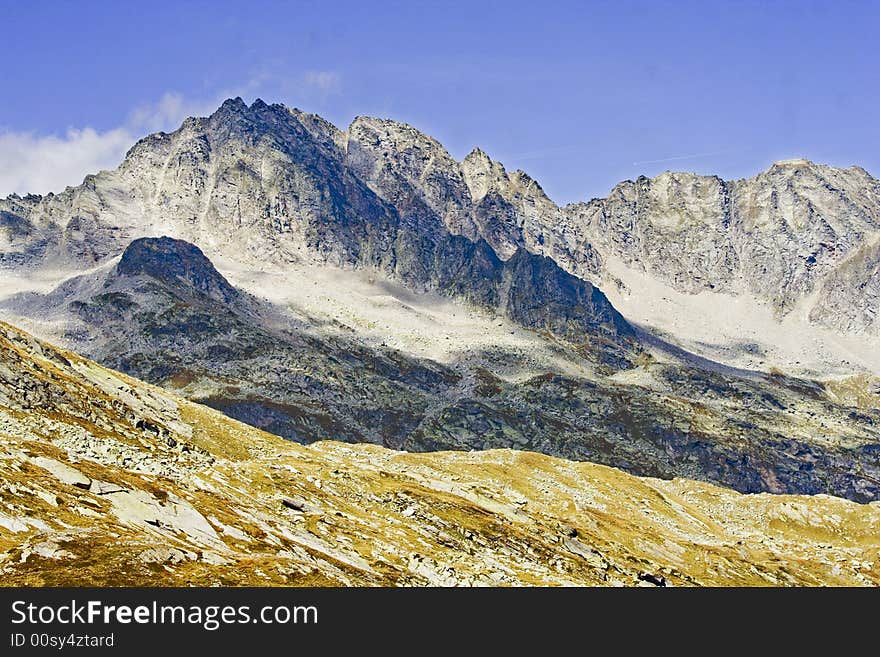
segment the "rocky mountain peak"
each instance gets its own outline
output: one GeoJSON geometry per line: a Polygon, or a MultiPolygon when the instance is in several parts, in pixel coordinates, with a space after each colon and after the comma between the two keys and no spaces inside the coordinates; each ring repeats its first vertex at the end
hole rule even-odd
{"type": "Polygon", "coordinates": [[[539,197],[549,203],[553,203],[546,194],[539,182],[530,176],[528,173],[521,169],[516,169],[510,175],[510,180],[522,190],[524,194],[530,195],[535,197],[539,197]]]}
{"type": "Polygon", "coordinates": [[[474,202],[479,203],[491,190],[500,191],[507,186],[508,179],[507,172],[502,164],[493,160],[481,149],[475,148],[463,160],[461,166],[464,179],[469,189],[474,202]]]}
{"type": "Polygon", "coordinates": [[[214,113],[214,114],[233,113],[237,112],[240,113],[248,110],[248,106],[241,97],[237,96],[233,98],[226,99],[214,113]]]}
{"type": "Polygon", "coordinates": [[[204,119],[193,117],[186,119],[181,127],[184,129],[188,127],[200,127],[205,121],[208,125],[217,127],[224,126],[230,127],[253,118],[253,114],[258,108],[254,106],[253,111],[241,97],[236,97],[225,100],[217,110],[204,119]]]}
{"type": "Polygon", "coordinates": [[[352,121],[348,129],[348,133],[373,133],[379,138],[389,143],[395,142],[408,143],[412,146],[417,146],[427,149],[442,149],[441,144],[435,139],[406,123],[386,118],[358,115],[352,121]]]}
{"type": "Polygon", "coordinates": [[[348,163],[378,196],[397,206],[404,215],[420,215],[422,220],[440,219],[448,231],[455,235],[463,235],[473,240],[481,235],[471,212],[471,196],[458,163],[439,142],[409,125],[385,119],[358,116],[347,129],[346,152],[348,163]],[[426,206],[429,212],[425,213],[422,206],[426,206]]]}
{"type": "Polygon", "coordinates": [[[216,269],[210,261],[198,247],[185,241],[166,237],[158,238],[143,238],[135,240],[126,248],[116,268],[117,276],[146,276],[176,286],[183,285],[218,301],[229,302],[237,297],[238,293],[216,269]]]}
{"type": "Polygon", "coordinates": [[[303,111],[298,108],[285,108],[299,123],[303,125],[316,140],[326,143],[332,141],[339,148],[344,150],[347,136],[343,131],[329,121],[316,114],[303,111]]]}
{"type": "MultiPolygon", "coordinates": [[[[255,124],[264,124],[268,122],[269,115],[277,111],[282,106],[269,106],[260,99],[255,100],[249,107],[241,98],[237,97],[226,101],[208,118],[208,126],[218,132],[229,131],[230,134],[237,136],[242,129],[248,129],[252,130],[255,124]]],[[[281,116],[287,115],[287,112],[276,112],[281,116]]]]}
{"type": "Polygon", "coordinates": [[[222,110],[237,110],[242,111],[248,109],[248,104],[239,96],[226,99],[221,105],[219,109],[222,110]]]}
{"type": "MultiPolygon", "coordinates": [[[[607,198],[566,208],[571,223],[605,258],[610,255],[623,261],[629,268],[642,271],[689,295],[704,290],[751,296],[770,306],[777,319],[790,313],[818,289],[821,301],[811,301],[817,308],[828,305],[828,281],[837,280],[840,267],[846,269],[849,255],[861,245],[872,242],[880,228],[880,183],[858,168],[842,169],[799,158],[779,161],[752,178],[731,181],[684,172],[665,172],[653,178],[642,177],[616,185],[607,198]]],[[[877,324],[860,314],[857,322],[846,321],[847,330],[877,330],[877,324]]],[[[837,327],[837,320],[814,310],[811,319],[837,327]]],[[[851,289],[864,290],[869,283],[861,279],[851,289]]],[[[859,265],[857,277],[871,270],[859,265]]],[[[850,292],[848,304],[858,305],[850,292]]]]}
{"type": "Polygon", "coordinates": [[[465,157],[465,160],[474,159],[491,160],[487,154],[479,147],[474,147],[470,153],[465,157]]]}

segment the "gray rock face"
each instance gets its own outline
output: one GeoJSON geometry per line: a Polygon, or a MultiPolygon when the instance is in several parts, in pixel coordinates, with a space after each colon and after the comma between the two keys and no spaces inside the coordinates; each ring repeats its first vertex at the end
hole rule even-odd
{"type": "Polygon", "coordinates": [[[173,283],[177,281],[217,301],[230,302],[237,298],[238,293],[196,246],[180,240],[164,237],[159,239],[141,238],[132,242],[125,250],[116,268],[117,276],[149,276],[156,279],[173,283]]]}
{"type": "MultiPolygon", "coordinates": [[[[551,258],[534,256],[521,247],[505,263],[501,275],[502,305],[507,315],[525,326],[548,329],[557,335],[567,337],[574,342],[583,341],[585,336],[590,337],[584,330],[584,325],[593,327],[592,335],[612,345],[623,336],[635,341],[635,336],[631,328],[622,317],[607,301],[602,292],[578,278],[561,270],[551,258]]],[[[619,356],[623,359],[624,353],[620,352],[619,356]]]]}
{"type": "MultiPolygon", "coordinates": [[[[41,241],[45,241],[44,256],[75,270],[96,260],[119,254],[134,237],[167,235],[192,241],[211,254],[222,253],[254,263],[264,258],[284,260],[313,257],[341,264],[352,264],[368,256],[363,250],[381,250],[383,240],[393,235],[394,213],[334,157],[332,138],[315,139],[313,120],[307,125],[285,107],[257,102],[249,108],[239,99],[228,101],[209,118],[189,119],[173,134],[157,133],[135,144],[118,170],[88,177],[82,186],[35,201],[4,202],[1,209],[33,227],[30,239],[16,238],[5,251],[7,261],[23,261],[28,248],[33,252],[41,241]],[[108,230],[109,236],[95,231],[108,230]]],[[[41,266],[41,260],[31,260],[32,266],[41,266]]]]}
{"type": "Polygon", "coordinates": [[[644,178],[617,185],[607,199],[597,200],[567,208],[570,219],[585,238],[591,240],[600,251],[620,257],[628,266],[641,268],[687,292],[694,292],[709,286],[733,285],[739,256],[728,240],[729,219],[723,209],[729,205],[727,185],[718,178],[669,173],[652,180],[644,178]]]}
{"type": "MultiPolygon", "coordinates": [[[[49,266],[75,272],[120,254],[135,237],[164,235],[189,241],[212,256],[221,255],[258,270],[264,262],[319,261],[341,266],[375,268],[419,291],[432,290],[491,308],[514,308],[499,290],[505,267],[479,231],[468,186],[460,167],[436,141],[403,124],[360,117],[344,134],[319,117],[258,101],[249,107],[238,98],[227,101],[209,118],[188,120],[173,134],[157,133],[135,144],[118,170],[88,177],[82,186],[42,198],[10,199],[0,202],[6,241],[0,264],[21,269],[49,266]]],[[[535,328],[561,327],[574,340],[587,343],[597,330],[621,353],[599,360],[624,362],[622,352],[635,347],[632,334],[601,293],[595,294],[589,282],[574,283],[596,317],[580,311],[576,322],[566,309],[558,318],[544,312],[516,318],[535,328]]],[[[539,265],[553,279],[565,273],[552,262],[539,265]]],[[[508,256],[529,240],[513,240],[501,253],[508,256]]],[[[553,297],[551,306],[562,311],[565,304],[553,297]]]]}
{"type": "Polygon", "coordinates": [[[828,327],[835,328],[843,332],[858,332],[862,330],[878,333],[878,312],[880,312],[880,237],[871,243],[867,243],[851,250],[835,269],[824,279],[818,291],[816,302],[810,310],[810,319],[828,327]]]}
{"type": "Polygon", "coordinates": [[[388,120],[357,117],[346,132],[345,147],[346,162],[380,196],[395,206],[403,218],[414,220],[417,226],[430,228],[432,220],[438,219],[452,235],[462,235],[476,241],[480,234],[474,220],[470,195],[458,164],[438,142],[407,125],[388,120]]]}
{"type": "Polygon", "coordinates": [[[752,295],[770,304],[780,317],[804,303],[812,320],[839,330],[878,334],[876,298],[863,292],[870,284],[869,246],[880,236],[880,183],[858,167],[839,169],[802,160],[781,161],[754,178],[727,182],[715,177],[668,172],[651,179],[644,178],[619,184],[607,198],[570,206],[565,209],[576,230],[602,253],[614,255],[632,267],[643,270],[683,292],[696,293],[705,290],[752,295]],[[847,310],[842,317],[825,309],[833,289],[837,304],[850,308],[869,307],[867,312],[847,310]],[[851,286],[843,285],[844,280],[857,283],[851,286]],[[819,291],[818,299],[809,296],[819,291]]]}
{"type": "Polygon", "coordinates": [[[211,117],[187,119],[177,132],[152,134],[134,146],[119,169],[87,177],[82,185],[54,195],[0,199],[0,267],[23,269],[47,266],[74,272],[117,255],[136,237],[167,235],[195,243],[210,256],[220,255],[248,263],[318,260],[344,266],[380,268],[416,288],[428,289],[442,276],[424,263],[444,260],[450,236],[485,241],[502,261],[521,249],[550,258],[569,273],[594,282],[607,281],[602,259],[615,258],[688,294],[706,290],[754,296],[770,304],[780,318],[798,308],[813,321],[839,331],[878,334],[877,305],[868,252],[880,235],[880,183],[859,167],[840,169],[800,160],[780,162],[753,178],[734,181],[675,172],[621,183],[605,198],[558,208],[526,173],[507,170],[477,148],[458,164],[437,141],[402,123],[360,116],[343,132],[319,117],[257,100],[251,107],[236,99],[227,101],[211,117]]]}
{"type": "Polygon", "coordinates": [[[345,150],[345,161],[375,193],[397,209],[406,224],[428,233],[441,224],[453,235],[463,235],[474,241],[484,239],[496,254],[505,260],[522,247],[531,253],[550,257],[571,273],[578,275],[599,273],[600,257],[588,242],[578,242],[575,234],[565,230],[565,218],[562,212],[545,194],[539,184],[519,169],[509,175],[501,163],[493,161],[481,149],[475,149],[460,164],[435,140],[405,124],[387,120],[358,117],[338,140],[345,150]]]}
{"type": "Polygon", "coordinates": [[[590,279],[601,272],[601,258],[590,243],[582,239],[568,225],[566,216],[546,195],[538,183],[520,169],[509,174],[501,163],[494,161],[480,149],[475,149],[462,162],[462,170],[473,200],[475,217],[482,235],[502,257],[507,257],[520,247],[524,247],[530,252],[550,257],[570,273],[590,279]]]}

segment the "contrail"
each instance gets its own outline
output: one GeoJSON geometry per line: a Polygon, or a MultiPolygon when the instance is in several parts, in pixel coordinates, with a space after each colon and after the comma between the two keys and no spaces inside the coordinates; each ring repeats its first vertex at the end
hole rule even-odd
{"type": "Polygon", "coordinates": [[[661,163],[666,162],[694,159],[716,155],[727,154],[741,151],[743,149],[729,149],[717,151],[671,157],[658,159],[637,161],[633,162],[633,166],[645,164],[661,163]]]}

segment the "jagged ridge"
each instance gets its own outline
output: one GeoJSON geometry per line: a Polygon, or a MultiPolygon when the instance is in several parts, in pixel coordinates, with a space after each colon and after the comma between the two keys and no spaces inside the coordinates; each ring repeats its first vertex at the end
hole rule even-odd
{"type": "MultiPolygon", "coordinates": [[[[363,125],[393,125],[358,119],[344,136],[318,117],[257,101],[249,107],[238,98],[227,101],[207,119],[188,119],[176,133],[151,135],[134,146],[118,170],[89,177],[81,187],[33,201],[0,204],[18,223],[36,227],[33,234],[7,231],[9,246],[2,251],[3,264],[18,266],[65,265],[73,270],[106,260],[122,252],[133,238],[161,234],[188,240],[207,252],[257,264],[267,258],[277,261],[318,259],[342,266],[376,268],[418,290],[434,290],[491,307],[522,308],[524,303],[507,303],[492,286],[505,274],[499,258],[483,245],[484,236],[462,219],[471,212],[470,194],[461,174],[454,174],[455,193],[446,194],[445,168],[458,165],[448,158],[430,168],[438,177],[413,171],[439,198],[413,193],[415,179],[396,166],[380,174],[388,179],[405,179],[410,186],[400,197],[375,182],[376,169],[365,170],[374,153],[361,144],[363,125]],[[462,258],[483,257],[481,262],[462,264],[462,258]]],[[[525,325],[537,328],[565,327],[566,336],[587,343],[597,331],[612,348],[596,355],[614,366],[627,365],[627,352],[637,348],[631,330],[601,294],[593,294],[589,282],[581,281],[575,297],[591,300],[579,312],[550,317],[547,312],[530,314],[525,325]]],[[[547,301],[554,310],[564,309],[575,282],[549,286],[547,290],[557,295],[547,301]]],[[[442,147],[410,128],[411,135],[422,145],[426,157],[442,157],[442,147]]],[[[534,265],[558,281],[564,277],[553,262],[534,265]]]]}

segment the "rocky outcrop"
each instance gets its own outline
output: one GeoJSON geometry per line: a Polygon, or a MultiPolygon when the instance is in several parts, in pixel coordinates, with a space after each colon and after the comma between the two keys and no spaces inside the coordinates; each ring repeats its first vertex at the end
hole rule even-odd
{"type": "Polygon", "coordinates": [[[854,333],[862,331],[878,333],[880,306],[880,235],[873,242],[869,242],[851,250],[837,267],[825,278],[817,292],[815,302],[810,310],[810,319],[825,326],[833,328],[845,333],[854,333]]]}
{"type": "Polygon", "coordinates": [[[481,234],[503,258],[511,255],[519,248],[524,248],[529,252],[549,257],[567,271],[588,280],[595,280],[602,269],[601,257],[591,243],[584,240],[567,225],[567,217],[546,195],[538,183],[520,169],[509,174],[501,163],[493,160],[480,149],[476,149],[463,159],[461,167],[474,204],[474,212],[481,234]]]}
{"type": "Polygon", "coordinates": [[[180,285],[190,288],[219,302],[232,302],[237,298],[238,293],[196,246],[183,241],[165,237],[156,239],[144,238],[133,241],[124,251],[116,268],[116,276],[145,276],[174,285],[180,285]]]}
{"type": "Polygon", "coordinates": [[[838,282],[851,276],[864,278],[870,269],[854,273],[880,232],[880,183],[859,167],[840,169],[803,160],[780,161],[754,178],[726,182],[716,177],[666,172],[652,179],[644,178],[619,184],[607,198],[570,206],[564,209],[575,230],[600,251],[689,294],[706,290],[734,295],[751,295],[771,305],[780,317],[804,304],[812,320],[841,331],[877,333],[876,301],[859,283],[844,288],[838,282]],[[837,303],[853,308],[868,307],[867,314],[847,310],[842,321],[823,309],[829,294],[825,286],[836,289],[837,303]]]}
{"type": "MultiPolygon", "coordinates": [[[[595,339],[612,346],[623,335],[636,342],[635,334],[627,322],[610,304],[600,290],[578,278],[561,270],[551,258],[529,254],[524,248],[520,248],[504,264],[501,284],[504,291],[502,302],[508,316],[529,327],[546,329],[557,335],[569,338],[574,342],[595,339]],[[588,332],[584,330],[585,325],[592,329],[588,332]]],[[[624,351],[617,353],[621,365],[626,364],[624,351]]],[[[597,346],[595,352],[601,354],[606,352],[597,346]]]]}
{"type": "Polygon", "coordinates": [[[345,134],[345,162],[380,196],[394,206],[405,220],[413,221],[419,228],[430,230],[431,221],[437,219],[452,235],[462,235],[476,241],[480,234],[474,221],[470,195],[458,164],[438,142],[408,125],[388,120],[357,116],[345,134]]]}

